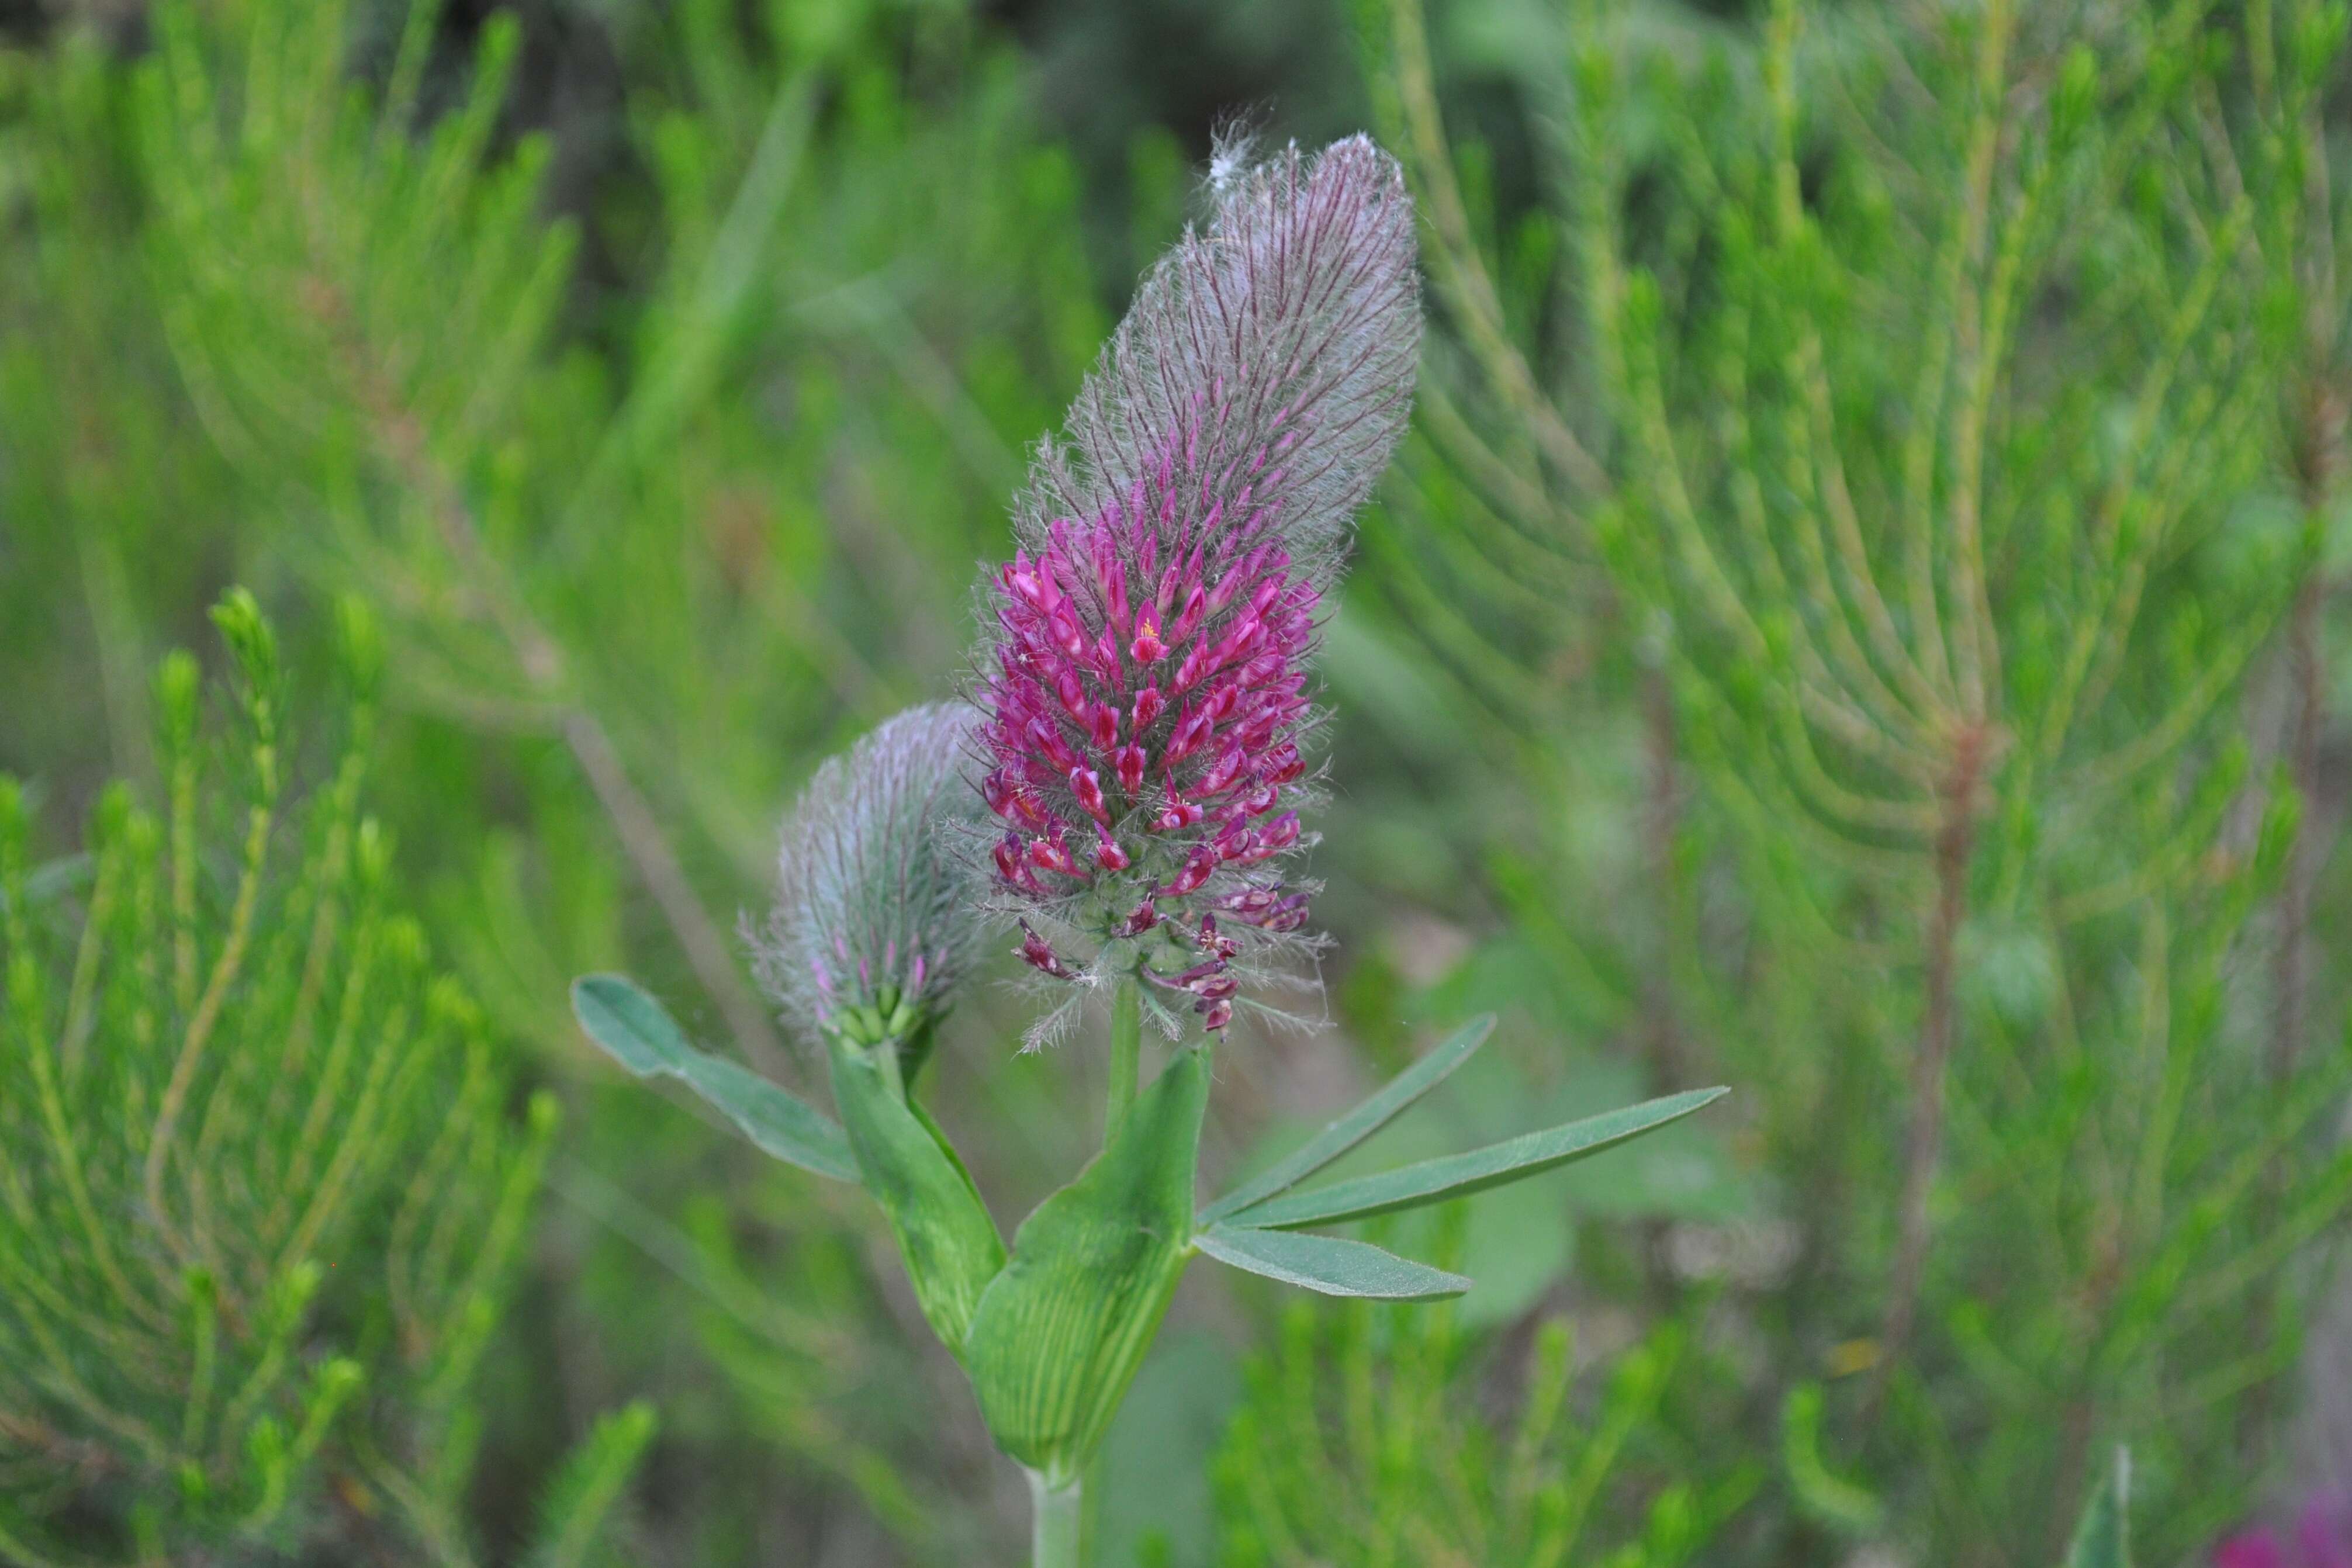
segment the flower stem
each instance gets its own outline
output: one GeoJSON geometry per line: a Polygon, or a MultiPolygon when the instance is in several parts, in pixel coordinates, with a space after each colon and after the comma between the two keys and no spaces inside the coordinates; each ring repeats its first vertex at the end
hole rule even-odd
{"type": "Polygon", "coordinates": [[[1028,1472],[1034,1506],[1032,1568],[1084,1568],[1082,1487],[1076,1479],[1057,1486],[1042,1471],[1028,1472]]]}
{"type": "Polygon", "coordinates": [[[1138,1090],[1141,1026],[1139,986],[1131,975],[1118,980],[1113,997],[1104,1136],[1107,1143],[1132,1105],[1138,1090]]]}

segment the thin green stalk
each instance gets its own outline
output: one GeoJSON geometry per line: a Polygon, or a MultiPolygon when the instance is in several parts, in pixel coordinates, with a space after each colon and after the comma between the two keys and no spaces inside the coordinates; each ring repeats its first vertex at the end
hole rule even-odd
{"type": "MultiPolygon", "coordinates": [[[[1083,1489],[1076,1479],[1057,1486],[1044,1471],[1028,1471],[1034,1505],[1032,1568],[1083,1568],[1083,1489]]],[[[1122,988],[1122,995],[1131,995],[1131,982],[1122,988]]]]}
{"type": "Polygon", "coordinates": [[[1106,1144],[1126,1116],[1137,1096],[1141,1030],[1139,983],[1132,975],[1120,978],[1114,990],[1110,1032],[1106,1113],[1104,1130],[1106,1144]]]}

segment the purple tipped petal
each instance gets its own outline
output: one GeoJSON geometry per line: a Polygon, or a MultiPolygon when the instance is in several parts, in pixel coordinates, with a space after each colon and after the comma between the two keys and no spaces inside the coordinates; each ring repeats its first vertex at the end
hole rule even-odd
{"type": "Polygon", "coordinates": [[[1020,923],[1024,940],[1017,952],[1024,960],[1042,972],[1055,978],[1072,979],[1076,975],[1025,920],[1020,923]]]}

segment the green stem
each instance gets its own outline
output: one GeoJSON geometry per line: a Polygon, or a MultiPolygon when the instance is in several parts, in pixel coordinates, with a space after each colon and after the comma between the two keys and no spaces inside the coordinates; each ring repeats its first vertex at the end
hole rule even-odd
{"type": "Polygon", "coordinates": [[[1044,1471],[1028,1471],[1034,1506],[1033,1568],[1084,1568],[1082,1487],[1075,1478],[1057,1487],[1044,1471]]]}
{"type": "Polygon", "coordinates": [[[1139,982],[1130,975],[1117,982],[1112,1006],[1104,1138],[1107,1143],[1132,1106],[1138,1088],[1141,1025],[1139,982]]]}

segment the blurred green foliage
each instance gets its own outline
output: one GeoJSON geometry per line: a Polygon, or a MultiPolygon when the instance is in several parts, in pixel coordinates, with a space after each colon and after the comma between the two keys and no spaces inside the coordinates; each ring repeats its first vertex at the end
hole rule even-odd
{"type": "MultiPolygon", "coordinates": [[[[289,724],[275,637],[250,595],[232,594],[215,613],[236,669],[239,732],[216,747],[200,725],[199,672],[185,653],[165,659],[154,682],[166,799],[151,810],[121,784],[101,794],[84,856],[33,867],[22,784],[0,775],[0,1037],[22,1089],[0,1103],[0,1267],[9,1284],[0,1313],[0,1552],[25,1563],[206,1552],[345,1552],[385,1523],[443,1563],[470,1561],[462,1500],[484,1425],[475,1385],[513,1276],[558,1116],[551,1096],[533,1096],[522,1127],[511,1124],[480,1013],[453,979],[433,974],[424,932],[395,903],[392,843],[361,802],[382,653],[363,605],[341,607],[349,710],[331,780],[302,810],[289,800],[289,724]]],[[[538,1561],[583,1563],[653,1427],[641,1406],[592,1433],[548,1496],[538,1561]]]]}
{"type": "Polygon", "coordinates": [[[1528,932],[1547,935],[1597,1024],[1620,1030],[1665,1077],[1721,1076],[1747,1089],[1793,1245],[1747,1322],[1778,1344],[1753,1383],[1789,1432],[1784,1551],[1824,1552],[1820,1537],[1963,1563],[2057,1557],[2103,1451],[2135,1445],[2147,1539],[2180,1556],[2250,1500],[2269,1418],[2294,1388],[2300,1322],[2350,1195],[2328,1120],[2344,1090],[2339,1025],[2274,958],[2315,941],[2312,908],[2284,898],[2286,868],[2321,864],[2335,830],[2310,734],[2328,728],[2326,689],[2277,638],[2342,507],[2326,83],[2340,78],[2344,17],[2336,6],[1986,7],[1916,17],[1779,4],[1749,28],[1668,27],[1643,6],[1578,6],[1546,78],[1551,178],[1534,211],[1498,211],[1486,148],[1450,135],[1434,6],[1366,5],[1362,30],[1384,123],[1413,156],[1453,355],[1425,382],[1425,452],[1378,552],[1390,609],[1577,803],[1497,848],[1494,878],[1528,932]],[[1616,802],[1615,835],[1595,833],[1594,798],[1616,802]]]}
{"type": "MultiPolygon", "coordinates": [[[[1417,175],[1434,329],[1416,431],[1326,638],[1339,797],[1324,823],[1333,1031],[1224,1051],[1202,1155],[1223,1176],[1265,1163],[1468,1012],[1503,1011],[1498,1044],[1391,1135],[1433,1149],[1721,1078],[1738,1117],[1465,1207],[1460,1257],[1485,1289],[1445,1315],[1321,1308],[1279,1325],[1257,1289],[1192,1282],[1101,1462],[1105,1562],[1545,1562],[1564,1500],[1590,1516],[1570,1561],[2055,1563],[2117,1442],[2133,1448],[2132,1530],[2144,1559],[2182,1561],[2261,1496],[2345,1209],[2341,946],[2343,433],[2341,8],[2310,4],[1812,8],[1486,0],[1300,7],[574,0],[493,7],[404,0],[85,1],[0,45],[0,768],[24,778],[27,845],[63,846],[93,817],[92,862],[25,860],[42,1019],[0,1079],[11,1155],[51,1157],[37,1064],[68,1007],[108,854],[131,876],[131,800],[171,800],[184,730],[149,675],[234,580],[251,584],[280,629],[285,714],[340,714],[346,597],[382,628],[368,779],[383,907],[411,910],[415,994],[477,998],[416,1104],[460,1103],[509,1149],[525,1086],[569,1105],[501,1319],[433,1405],[380,1296],[335,1270],[283,1354],[280,1395],[187,1437],[197,1300],[133,1169],[99,1224],[152,1312],[113,1396],[173,1451],[156,1506],[1,1450],[11,1553],[34,1562],[26,1515],[89,1557],[174,1531],[226,1561],[281,1561],[326,1504],[242,1539],[272,1420],[287,1486],[405,1474],[450,1532],[368,1538],[383,1561],[521,1560],[542,1499],[605,1499],[624,1471],[644,1561],[933,1563],[1009,1558],[1026,1511],[859,1207],[594,1068],[564,1011],[572,974],[626,967],[762,1071],[821,1099],[820,1076],[754,999],[730,925],[764,900],[775,812],[821,758],[961,666],[973,563],[998,555],[1024,446],[1054,424],[1141,263],[1176,231],[1210,113],[1259,106],[1278,133],[1378,129],[1417,175]],[[370,1375],[301,1465],[294,1448],[334,1357],[370,1375]],[[1608,1349],[1572,1378],[1540,1323],[1608,1349]],[[1941,1150],[1912,1160],[1931,1101],[1941,1150]]],[[[940,1114],[1016,1218],[1090,1147],[1091,1061],[1013,1057],[1013,1008],[984,995],[940,1050],[940,1114]]],[[[38,1259],[103,1293],[103,1263],[62,1179],[25,1186],[38,1259]]],[[[334,821],[344,755],[324,730],[288,725],[278,787],[334,821]]],[[[204,920],[233,900],[243,822],[206,823],[204,920]]],[[[221,1318],[212,1388],[269,1354],[271,1321],[221,1318]]],[[[241,811],[257,778],[248,746],[208,800],[241,811]]]]}
{"type": "Polygon", "coordinates": [[[1474,1377],[1450,1305],[1414,1308],[1353,1303],[1335,1311],[1294,1306],[1285,1316],[1278,1346],[1251,1364],[1248,1394],[1233,1419],[1214,1469],[1223,1562],[1244,1568],[1314,1564],[1547,1568],[1590,1561],[1621,1568],[1665,1568],[1696,1560],[1761,1479],[1759,1458],[1706,1451],[1684,1426],[1698,1414],[1674,1397],[1694,1371],[1686,1327],[1663,1324],[1595,1378],[1578,1379],[1573,1329],[1558,1318],[1535,1325],[1516,1410],[1502,1416],[1464,1396],[1474,1377]],[[1591,1399],[1572,1398],[1580,1381],[1604,1384],[1591,1399]]]}

